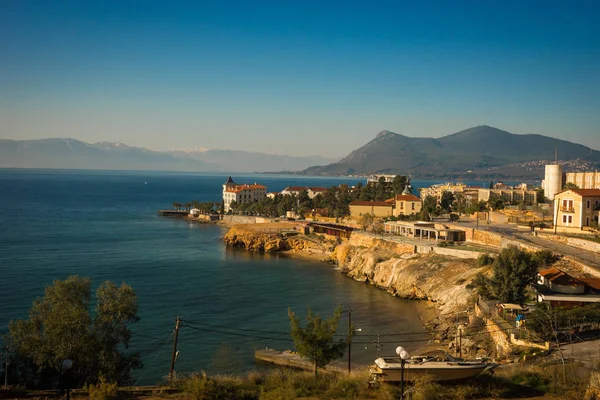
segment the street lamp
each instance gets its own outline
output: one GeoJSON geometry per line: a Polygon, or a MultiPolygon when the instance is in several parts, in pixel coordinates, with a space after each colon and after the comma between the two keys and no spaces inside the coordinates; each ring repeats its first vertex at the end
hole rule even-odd
{"type": "Polygon", "coordinates": [[[63,388],[66,389],[66,400],[70,400],[70,369],[71,371],[73,365],[73,361],[69,359],[65,359],[62,364],[62,366],[63,388]]]}
{"type": "Polygon", "coordinates": [[[409,358],[409,354],[403,347],[399,346],[396,348],[396,352],[400,358],[401,362],[401,399],[404,399],[404,375],[405,361],[409,358]]]}

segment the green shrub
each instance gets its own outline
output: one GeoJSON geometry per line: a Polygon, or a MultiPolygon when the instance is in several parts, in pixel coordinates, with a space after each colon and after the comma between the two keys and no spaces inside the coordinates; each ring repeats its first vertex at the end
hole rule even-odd
{"type": "Polygon", "coordinates": [[[477,259],[477,264],[480,268],[481,267],[493,264],[494,259],[489,254],[485,253],[483,254],[481,254],[477,259]]]}
{"type": "Polygon", "coordinates": [[[99,382],[95,385],[90,385],[87,387],[89,398],[92,400],[113,400],[119,398],[118,391],[118,387],[117,383],[113,383],[107,382],[104,377],[100,377],[99,382]]]}

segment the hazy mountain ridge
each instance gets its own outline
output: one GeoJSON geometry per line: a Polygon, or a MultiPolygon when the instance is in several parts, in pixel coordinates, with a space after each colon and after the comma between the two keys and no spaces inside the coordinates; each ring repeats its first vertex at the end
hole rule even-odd
{"type": "Polygon", "coordinates": [[[383,173],[394,173],[407,174],[424,178],[476,178],[480,177],[517,178],[539,177],[539,170],[520,170],[508,169],[504,171],[502,167],[513,164],[554,159],[556,149],[561,160],[574,160],[578,159],[600,164],[600,152],[579,144],[535,134],[518,135],[485,125],[471,128],[439,138],[414,138],[387,131],[379,132],[372,141],[355,150],[338,162],[322,166],[311,167],[301,172],[308,175],[341,175],[383,173]]]}
{"type": "Polygon", "coordinates": [[[298,171],[315,164],[331,162],[335,160],[317,156],[291,156],[228,150],[186,150],[158,151],[129,146],[119,142],[106,142],[88,143],[68,138],[52,138],[36,140],[16,140],[0,139],[0,168],[45,168],[70,169],[140,170],[188,171],[209,172],[262,172],[278,170],[298,171]]]}

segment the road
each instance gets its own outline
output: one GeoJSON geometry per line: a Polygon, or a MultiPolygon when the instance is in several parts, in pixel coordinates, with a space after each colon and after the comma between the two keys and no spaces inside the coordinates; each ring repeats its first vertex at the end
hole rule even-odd
{"type": "MultiPolygon", "coordinates": [[[[596,269],[600,275],[600,254],[567,245],[535,236],[529,231],[519,230],[516,224],[497,224],[493,223],[489,224],[479,222],[479,229],[483,230],[487,230],[501,234],[509,238],[556,252],[568,256],[589,266],[596,269]]],[[[459,225],[470,228],[476,228],[476,221],[461,221],[459,225]]]]}

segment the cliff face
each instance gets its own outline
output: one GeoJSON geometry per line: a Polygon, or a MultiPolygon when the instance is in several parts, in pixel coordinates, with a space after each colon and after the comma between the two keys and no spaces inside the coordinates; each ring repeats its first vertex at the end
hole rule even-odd
{"type": "Polygon", "coordinates": [[[463,260],[439,255],[417,254],[404,253],[400,254],[384,249],[373,247],[358,247],[350,245],[343,245],[336,249],[335,256],[337,263],[347,275],[360,282],[365,282],[379,287],[386,290],[392,295],[408,299],[417,299],[434,301],[442,312],[452,312],[456,310],[464,310],[471,292],[466,286],[483,269],[476,266],[476,260],[463,260]]]}
{"type": "Polygon", "coordinates": [[[465,287],[478,273],[486,270],[477,266],[475,260],[467,260],[438,254],[415,254],[415,246],[371,237],[359,234],[353,235],[349,242],[338,245],[335,239],[317,238],[298,235],[285,238],[273,233],[264,233],[242,225],[230,229],[224,238],[228,246],[241,247],[251,251],[278,252],[293,252],[304,255],[318,256],[321,261],[332,260],[341,268],[342,272],[358,281],[374,285],[386,290],[391,294],[403,298],[429,300],[434,302],[443,313],[465,310],[471,291],[465,287]]]}
{"type": "Polygon", "coordinates": [[[234,226],[228,232],[223,239],[228,246],[235,247],[242,247],[250,251],[256,251],[269,253],[286,252],[294,252],[306,255],[320,255],[328,259],[335,245],[333,241],[324,239],[320,241],[316,239],[312,239],[302,235],[283,237],[279,235],[271,233],[266,233],[251,229],[238,226],[234,226]]]}

